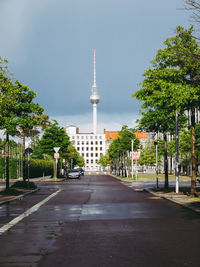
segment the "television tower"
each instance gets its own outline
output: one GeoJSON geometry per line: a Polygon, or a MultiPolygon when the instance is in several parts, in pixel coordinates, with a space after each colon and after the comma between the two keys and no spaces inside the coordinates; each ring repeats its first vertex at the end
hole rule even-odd
{"type": "Polygon", "coordinates": [[[93,133],[96,134],[97,132],[97,104],[99,103],[100,99],[100,98],[97,91],[96,80],[96,53],[94,49],[94,83],[92,87],[92,95],[90,97],[90,101],[93,106],[93,133]]]}

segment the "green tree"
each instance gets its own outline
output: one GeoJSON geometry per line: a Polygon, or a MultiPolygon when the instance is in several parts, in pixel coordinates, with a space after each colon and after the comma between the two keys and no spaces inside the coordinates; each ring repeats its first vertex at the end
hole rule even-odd
{"type": "Polygon", "coordinates": [[[22,139],[22,151],[23,179],[26,180],[25,171],[25,138],[34,135],[38,135],[38,130],[34,128],[39,124],[37,116],[41,116],[44,110],[40,105],[34,102],[35,97],[36,98],[37,94],[34,92],[30,90],[28,86],[24,85],[18,81],[17,82],[16,80],[15,87],[17,91],[17,101],[15,106],[18,118],[17,121],[18,128],[19,134],[18,134],[22,139]]]}
{"type": "Polygon", "coordinates": [[[57,121],[54,120],[52,124],[49,128],[45,129],[44,133],[39,143],[42,155],[43,154],[47,154],[51,156],[53,158],[55,151],[54,152],[54,147],[60,147],[59,153],[62,158],[64,154],[68,152],[68,147],[70,143],[69,138],[64,129],[59,126],[57,121]]]}
{"type": "MultiPolygon", "coordinates": [[[[134,140],[133,146],[133,150],[136,151],[139,149],[140,143],[139,139],[137,139],[135,133],[135,129],[130,128],[126,125],[125,124],[119,132],[119,137],[114,140],[110,145],[108,150],[108,154],[114,168],[119,170],[120,168],[120,158],[125,157],[126,154],[132,150],[132,140],[134,140]]],[[[125,161],[124,158],[123,161],[125,161]]]]}
{"type": "Polygon", "coordinates": [[[70,143],[67,148],[67,151],[63,154],[63,158],[67,160],[68,164],[70,167],[71,168],[75,167],[73,166],[77,166],[81,167],[85,166],[84,158],[80,156],[80,155],[77,151],[75,147],[70,143]]]}
{"type": "Polygon", "coordinates": [[[105,155],[101,154],[99,159],[98,164],[100,164],[103,168],[104,170],[105,168],[106,167],[110,165],[110,159],[108,153],[105,155]]]}
{"type": "MultiPolygon", "coordinates": [[[[155,113],[157,119],[161,113],[162,118],[166,117],[165,121],[167,121],[171,126],[170,119],[175,118],[175,111],[177,110],[181,116],[187,110],[191,110],[191,122],[192,144],[192,167],[191,190],[192,195],[196,192],[196,175],[195,171],[196,167],[195,150],[195,108],[199,108],[200,92],[199,80],[200,78],[200,62],[196,55],[200,55],[200,50],[197,41],[192,37],[193,27],[191,27],[187,30],[180,26],[176,30],[176,36],[167,39],[164,43],[166,47],[164,49],[160,49],[152,63],[152,68],[147,70],[144,75],[145,79],[141,84],[142,89],[138,90],[133,96],[136,97],[142,102],[144,103],[142,108],[148,112],[155,113]]],[[[167,174],[167,158],[165,155],[165,177],[167,174]]],[[[170,130],[167,128],[163,133],[165,139],[166,132],[170,130]]],[[[169,184],[165,183],[166,187],[169,184]]]]}
{"type": "Polygon", "coordinates": [[[141,165],[152,166],[156,164],[156,155],[155,148],[154,144],[151,144],[150,143],[146,144],[146,145],[141,152],[139,161],[137,162],[141,165]]]}

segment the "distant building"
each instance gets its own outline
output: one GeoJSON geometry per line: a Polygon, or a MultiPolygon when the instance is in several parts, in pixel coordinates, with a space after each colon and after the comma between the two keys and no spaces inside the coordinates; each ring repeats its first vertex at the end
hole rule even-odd
{"type": "MultiPolygon", "coordinates": [[[[141,149],[146,146],[147,143],[152,143],[154,139],[154,134],[145,132],[135,132],[136,137],[140,140],[141,148],[141,149]]],[[[108,131],[104,130],[106,143],[105,145],[106,149],[106,151],[108,150],[109,146],[112,142],[114,140],[118,137],[119,137],[119,133],[116,131],[108,131]]]]}

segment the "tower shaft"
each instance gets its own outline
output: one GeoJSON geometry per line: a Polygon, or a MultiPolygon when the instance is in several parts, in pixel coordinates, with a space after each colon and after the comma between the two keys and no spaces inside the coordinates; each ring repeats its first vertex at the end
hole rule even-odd
{"type": "Polygon", "coordinates": [[[96,134],[97,132],[97,104],[93,104],[93,133],[96,134]]]}
{"type": "Polygon", "coordinates": [[[93,106],[93,133],[96,134],[97,132],[97,104],[99,103],[100,99],[100,98],[97,91],[96,80],[96,53],[94,49],[94,82],[92,88],[92,95],[90,97],[90,101],[93,106]]]}

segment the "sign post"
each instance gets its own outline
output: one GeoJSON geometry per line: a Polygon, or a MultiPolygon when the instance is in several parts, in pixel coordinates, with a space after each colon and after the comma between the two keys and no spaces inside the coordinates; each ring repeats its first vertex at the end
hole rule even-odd
{"type": "Polygon", "coordinates": [[[135,165],[136,171],[135,169],[136,177],[136,181],[137,179],[138,174],[137,169],[137,160],[139,160],[140,154],[141,153],[135,152],[133,154],[133,159],[136,160],[136,167],[135,165]]]}
{"type": "Polygon", "coordinates": [[[25,154],[29,155],[28,156],[28,176],[27,174],[28,178],[27,176],[28,180],[28,185],[29,187],[29,183],[30,171],[30,154],[34,153],[33,152],[33,150],[32,149],[28,147],[28,148],[25,149],[25,154]]]}
{"type": "Polygon", "coordinates": [[[56,161],[55,168],[55,181],[57,177],[57,166],[59,155],[58,151],[60,150],[60,147],[54,147],[54,152],[55,150],[54,157],[56,161]]]}

